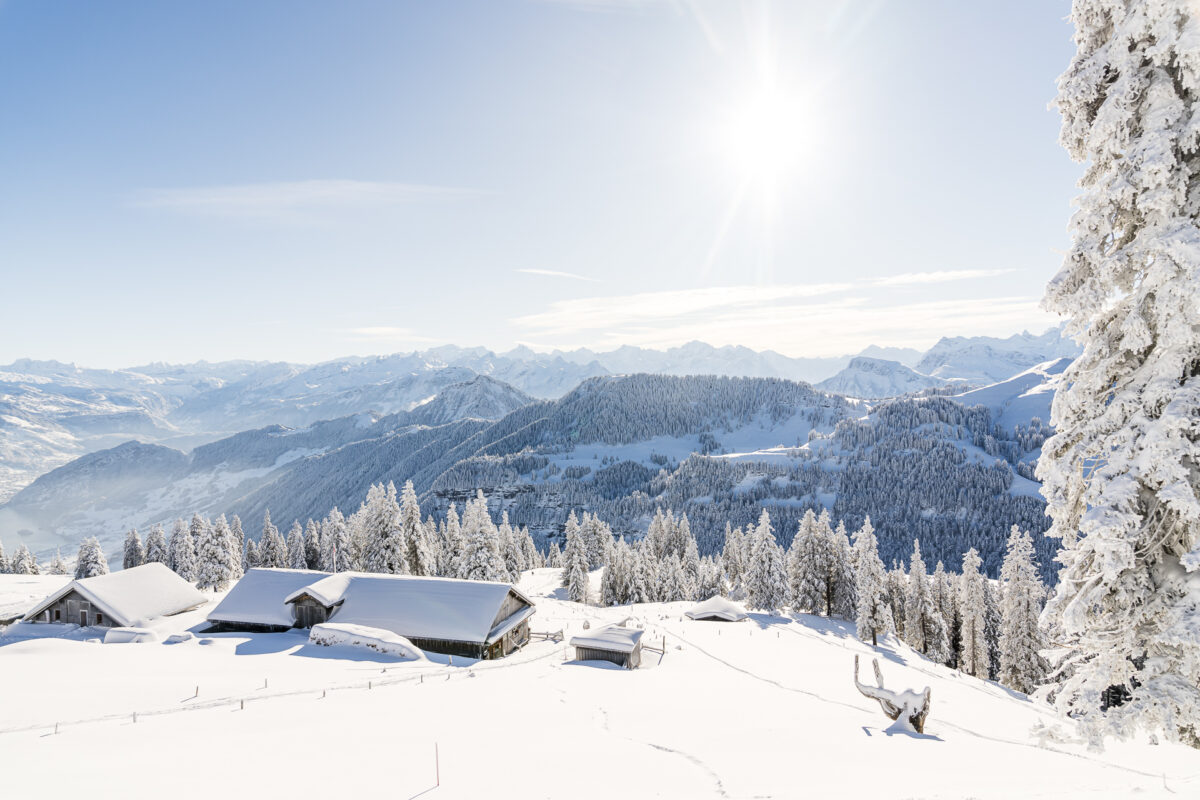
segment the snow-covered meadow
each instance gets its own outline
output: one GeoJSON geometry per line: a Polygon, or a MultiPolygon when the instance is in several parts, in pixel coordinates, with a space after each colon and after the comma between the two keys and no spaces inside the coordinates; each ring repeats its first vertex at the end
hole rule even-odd
{"type": "Polygon", "coordinates": [[[366,792],[391,797],[607,797],[618,791],[633,797],[1183,797],[1200,795],[1200,753],[1177,745],[1113,744],[1102,754],[1031,730],[1063,727],[1049,709],[1005,688],[932,664],[889,636],[875,652],[889,689],[932,687],[932,710],[923,736],[891,731],[877,704],[856,692],[851,676],[856,653],[868,667],[874,649],[855,638],[852,624],[803,615],[795,619],[757,614],[740,623],[698,622],[684,618],[686,602],[603,608],[565,602],[555,569],[526,572],[520,587],[538,602],[533,631],[564,631],[563,641],[536,640],[514,656],[487,663],[430,654],[427,661],[403,660],[363,648],[312,646],[304,633],[199,635],[209,606],[158,622],[159,633],[198,632],[181,643],[99,644],[55,626],[13,626],[0,640],[0,773],[5,797],[121,797],[301,796],[366,792]],[[573,662],[566,642],[575,632],[632,616],[646,626],[645,647],[643,667],[629,672],[609,664],[573,662]]]}

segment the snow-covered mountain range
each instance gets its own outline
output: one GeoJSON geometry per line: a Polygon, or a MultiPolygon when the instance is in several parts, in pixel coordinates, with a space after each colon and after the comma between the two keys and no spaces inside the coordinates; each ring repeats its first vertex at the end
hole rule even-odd
{"type": "Polygon", "coordinates": [[[947,385],[952,382],[943,379],[921,374],[898,361],[860,356],[851,360],[850,364],[835,375],[816,384],[822,390],[855,398],[874,399],[893,397],[947,385]]]}
{"type": "Polygon", "coordinates": [[[954,565],[967,547],[977,547],[989,569],[997,568],[1005,534],[1012,523],[1040,531],[1046,526],[1033,474],[1059,366],[1050,363],[975,394],[890,400],[874,406],[783,379],[636,375],[595,377],[555,401],[536,401],[494,379],[478,377],[447,389],[413,409],[388,415],[353,414],[296,428],[268,425],[197,447],[190,452],[134,442],[83,457],[42,476],[0,508],[0,538],[16,535],[39,552],[74,548],[81,536],[96,535],[112,547],[128,529],[192,514],[238,513],[253,536],[265,510],[283,524],[323,516],[334,506],[352,512],[373,482],[413,480],[426,513],[440,514],[482,489],[495,508],[544,537],[557,535],[570,509],[590,509],[627,535],[639,536],[657,507],[686,512],[705,552],[720,549],[726,523],[746,525],[769,507],[781,542],[788,543],[805,508],[828,508],[851,526],[869,514],[875,522],[884,559],[904,557],[917,535],[928,558],[954,565]]]}
{"type": "MultiPolygon", "coordinates": [[[[560,398],[590,377],[618,374],[714,375],[744,377],[772,377],[823,384],[830,391],[875,398],[893,396],[961,377],[975,385],[999,381],[1049,358],[1074,355],[1074,346],[1056,329],[1039,336],[1024,334],[1006,339],[944,339],[924,354],[905,348],[868,347],[861,358],[890,360],[915,369],[919,375],[845,358],[790,358],[771,351],[758,352],[742,347],[716,347],[696,342],[663,351],[632,347],[601,353],[584,349],[540,354],[522,346],[499,355],[483,348],[441,347],[415,353],[341,359],[316,365],[242,361],[175,365],[157,363],[121,370],[90,369],[51,361],[21,360],[0,368],[0,503],[44,473],[82,455],[133,440],[187,450],[241,431],[275,425],[300,428],[321,420],[368,412],[381,416],[412,410],[454,385],[465,384],[481,374],[535,398],[560,398]]],[[[453,417],[500,417],[499,408],[443,411],[453,417]]]]}

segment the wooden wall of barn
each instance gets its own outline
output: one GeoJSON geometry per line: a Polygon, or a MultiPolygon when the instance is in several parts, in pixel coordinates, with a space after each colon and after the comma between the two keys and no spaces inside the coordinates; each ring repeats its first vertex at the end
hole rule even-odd
{"type": "Polygon", "coordinates": [[[119,623],[77,592],[72,590],[55,602],[37,617],[36,622],[55,622],[100,627],[120,627],[119,623]]]}

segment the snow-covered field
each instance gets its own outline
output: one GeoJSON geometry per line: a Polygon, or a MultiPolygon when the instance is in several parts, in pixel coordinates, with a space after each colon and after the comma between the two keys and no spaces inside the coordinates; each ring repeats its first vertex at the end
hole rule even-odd
{"type": "MultiPolygon", "coordinates": [[[[651,797],[980,797],[1200,797],[1200,753],[1179,746],[1122,743],[1096,754],[1077,744],[1038,740],[1029,732],[1037,723],[1058,724],[1049,711],[1018,694],[931,664],[889,638],[877,651],[888,688],[932,687],[932,711],[923,737],[893,731],[876,704],[856,692],[851,679],[853,656],[872,654],[847,623],[754,615],[742,623],[693,622],[683,617],[685,602],[605,609],[563,602],[554,570],[527,572],[521,587],[539,603],[532,630],[573,632],[632,616],[644,622],[648,647],[666,643],[665,653],[645,651],[641,670],[627,671],[608,664],[572,662],[564,642],[536,641],[510,658],[485,663],[431,654],[428,661],[402,661],[364,648],[311,646],[304,633],[210,635],[175,644],[97,644],[50,626],[13,626],[0,640],[0,797],[209,797],[302,797],[365,792],[381,797],[651,797]]],[[[159,623],[160,632],[199,631],[210,606],[159,623]]],[[[5,585],[18,576],[0,576],[0,599],[12,591],[5,585]]]]}

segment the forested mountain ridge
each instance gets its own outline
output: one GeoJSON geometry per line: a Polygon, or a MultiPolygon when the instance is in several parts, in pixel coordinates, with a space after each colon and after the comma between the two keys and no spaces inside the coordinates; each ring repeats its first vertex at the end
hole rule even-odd
{"type": "MultiPolygon", "coordinates": [[[[158,485],[110,479],[100,496],[90,490],[100,478],[80,479],[78,462],[44,477],[0,510],[0,520],[38,531],[31,539],[42,548],[94,533],[115,541],[127,529],[192,513],[235,513],[250,521],[269,509],[276,520],[322,518],[331,507],[355,508],[372,483],[414,481],[424,512],[439,516],[481,488],[494,508],[543,538],[559,535],[570,509],[591,510],[627,536],[639,536],[658,507],[686,513],[705,553],[722,547],[725,524],[747,525],[768,507],[785,545],[806,508],[827,508],[850,526],[869,514],[875,522],[884,559],[903,558],[917,535],[930,555],[952,565],[970,545],[980,550],[986,569],[994,569],[1010,524],[1040,531],[1042,502],[1028,474],[1045,431],[1039,421],[1002,429],[986,406],[968,407],[950,397],[899,399],[872,406],[781,379],[631,375],[589,379],[559,400],[529,402],[494,421],[471,419],[428,425],[420,417],[436,409],[437,399],[412,411],[384,417],[355,415],[296,429],[273,427],[250,431],[175,456],[158,485]]],[[[1048,406],[1050,393],[1035,394],[1048,406]]]]}

